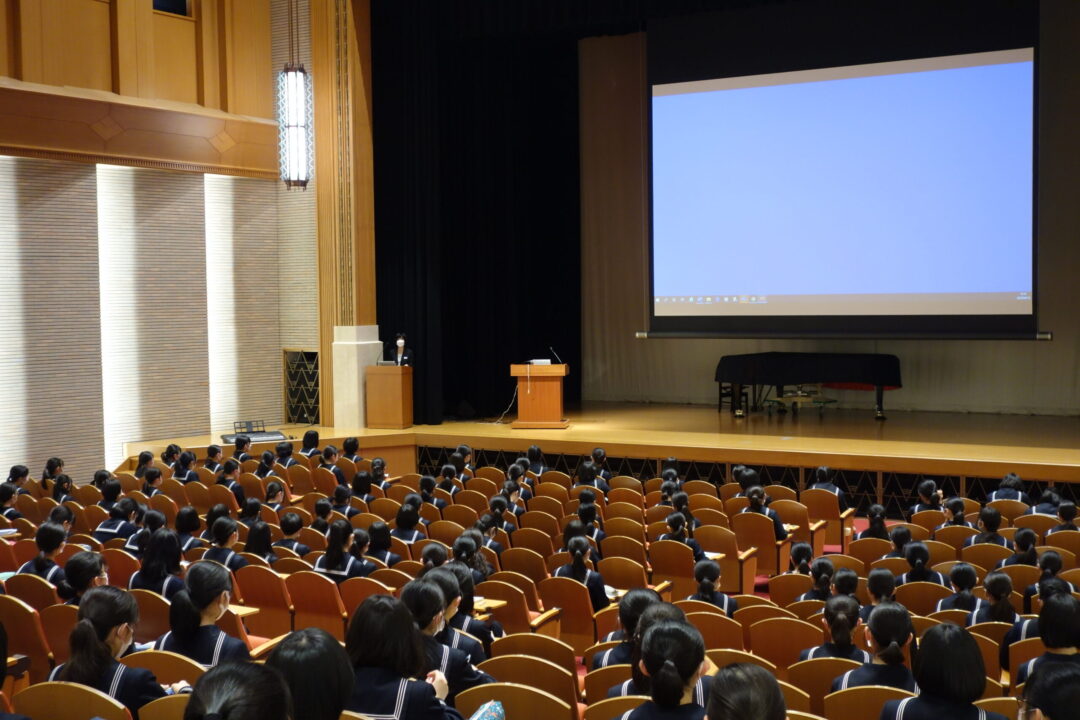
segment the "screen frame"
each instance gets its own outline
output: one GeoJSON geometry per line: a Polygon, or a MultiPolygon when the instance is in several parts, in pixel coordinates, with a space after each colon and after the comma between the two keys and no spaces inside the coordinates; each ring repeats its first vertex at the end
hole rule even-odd
{"type": "MultiPolygon", "coordinates": [[[[1039,339],[1038,326],[1039,301],[1038,276],[1039,241],[1038,228],[1039,142],[1039,45],[1038,41],[1014,47],[995,47],[994,50],[1032,50],[1032,145],[1031,278],[1032,310],[1030,314],[996,315],[811,315],[697,316],[657,315],[655,311],[653,145],[653,87],[675,81],[657,82],[650,62],[645,84],[646,102],[646,165],[648,241],[647,254],[648,275],[647,302],[649,337],[775,338],[780,339],[816,338],[912,339],[1039,339]]],[[[906,53],[877,62],[943,57],[968,53],[961,51],[954,53],[906,53]]],[[[791,69],[822,69],[847,66],[830,63],[811,63],[791,69]]],[[[732,74],[685,78],[699,80],[749,75],[740,72],[732,74]]]]}

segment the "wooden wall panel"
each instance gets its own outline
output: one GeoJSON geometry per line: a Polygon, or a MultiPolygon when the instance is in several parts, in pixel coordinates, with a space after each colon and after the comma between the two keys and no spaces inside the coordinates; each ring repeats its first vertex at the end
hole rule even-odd
{"type": "Polygon", "coordinates": [[[17,47],[17,31],[16,0],[0,0],[0,76],[15,76],[17,65],[16,51],[17,47]]]}
{"type": "Polygon", "coordinates": [[[21,79],[42,84],[111,90],[113,86],[112,63],[112,27],[109,0],[20,0],[18,8],[21,79]]]}
{"type": "Polygon", "coordinates": [[[155,98],[197,104],[199,100],[199,68],[197,58],[197,40],[198,28],[195,19],[157,11],[152,13],[154,93],[155,98]]]}
{"type": "Polygon", "coordinates": [[[274,117],[274,86],[263,79],[269,75],[271,52],[271,15],[269,3],[264,1],[238,0],[225,0],[226,21],[224,30],[227,70],[227,110],[231,113],[256,117],[269,118],[274,117]]]}

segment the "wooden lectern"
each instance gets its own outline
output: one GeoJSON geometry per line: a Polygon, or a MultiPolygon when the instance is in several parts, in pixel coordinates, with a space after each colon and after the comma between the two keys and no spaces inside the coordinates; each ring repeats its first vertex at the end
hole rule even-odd
{"type": "Polygon", "coordinates": [[[370,366],[365,369],[366,423],[367,428],[402,429],[413,426],[413,368],[408,366],[370,366]]]}
{"type": "Polygon", "coordinates": [[[563,429],[569,427],[569,421],[563,417],[563,377],[568,375],[568,365],[564,364],[540,365],[514,364],[510,366],[511,376],[518,378],[518,420],[511,424],[513,429],[563,429]]]}

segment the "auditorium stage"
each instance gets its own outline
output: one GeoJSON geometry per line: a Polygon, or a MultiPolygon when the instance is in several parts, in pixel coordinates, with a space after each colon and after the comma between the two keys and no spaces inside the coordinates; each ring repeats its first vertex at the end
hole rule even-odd
{"type": "MultiPolygon", "coordinates": [[[[465,442],[488,457],[513,455],[535,443],[550,456],[586,454],[595,446],[605,446],[609,457],[634,460],[633,467],[647,470],[647,463],[669,456],[697,463],[724,466],[737,463],[789,468],[800,481],[806,469],[820,465],[877,475],[879,487],[882,474],[917,474],[954,477],[966,486],[965,478],[998,478],[1012,470],[1028,480],[1080,483],[1080,417],[889,411],[888,421],[875,421],[871,411],[828,408],[821,417],[814,411],[783,415],[756,413],[737,420],[729,412],[717,413],[715,406],[593,403],[569,415],[570,427],[564,430],[515,430],[507,423],[449,421],[435,426],[418,425],[406,430],[377,430],[316,426],[324,445],[354,434],[361,438],[362,455],[387,455],[393,473],[414,471],[418,462],[427,469],[440,462],[437,451],[465,442]]],[[[205,435],[126,443],[126,454],[133,457],[142,448],[160,452],[169,441],[198,452],[221,437],[205,435]]],[[[281,427],[285,434],[298,440],[309,426],[293,425],[281,427]]]]}

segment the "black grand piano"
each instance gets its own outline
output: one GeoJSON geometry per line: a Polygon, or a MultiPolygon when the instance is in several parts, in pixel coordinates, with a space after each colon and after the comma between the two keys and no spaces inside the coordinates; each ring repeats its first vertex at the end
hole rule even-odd
{"type": "MultiPolygon", "coordinates": [[[[901,387],[900,366],[898,356],[885,354],[766,352],[723,356],[716,369],[715,380],[719,383],[721,399],[725,396],[724,385],[730,385],[731,410],[738,418],[745,415],[742,399],[744,386],[776,388],[777,397],[783,396],[785,386],[819,383],[834,388],[876,390],[875,415],[876,419],[884,419],[883,404],[883,390],[901,387]]],[[[760,394],[754,392],[755,405],[760,394]]]]}

